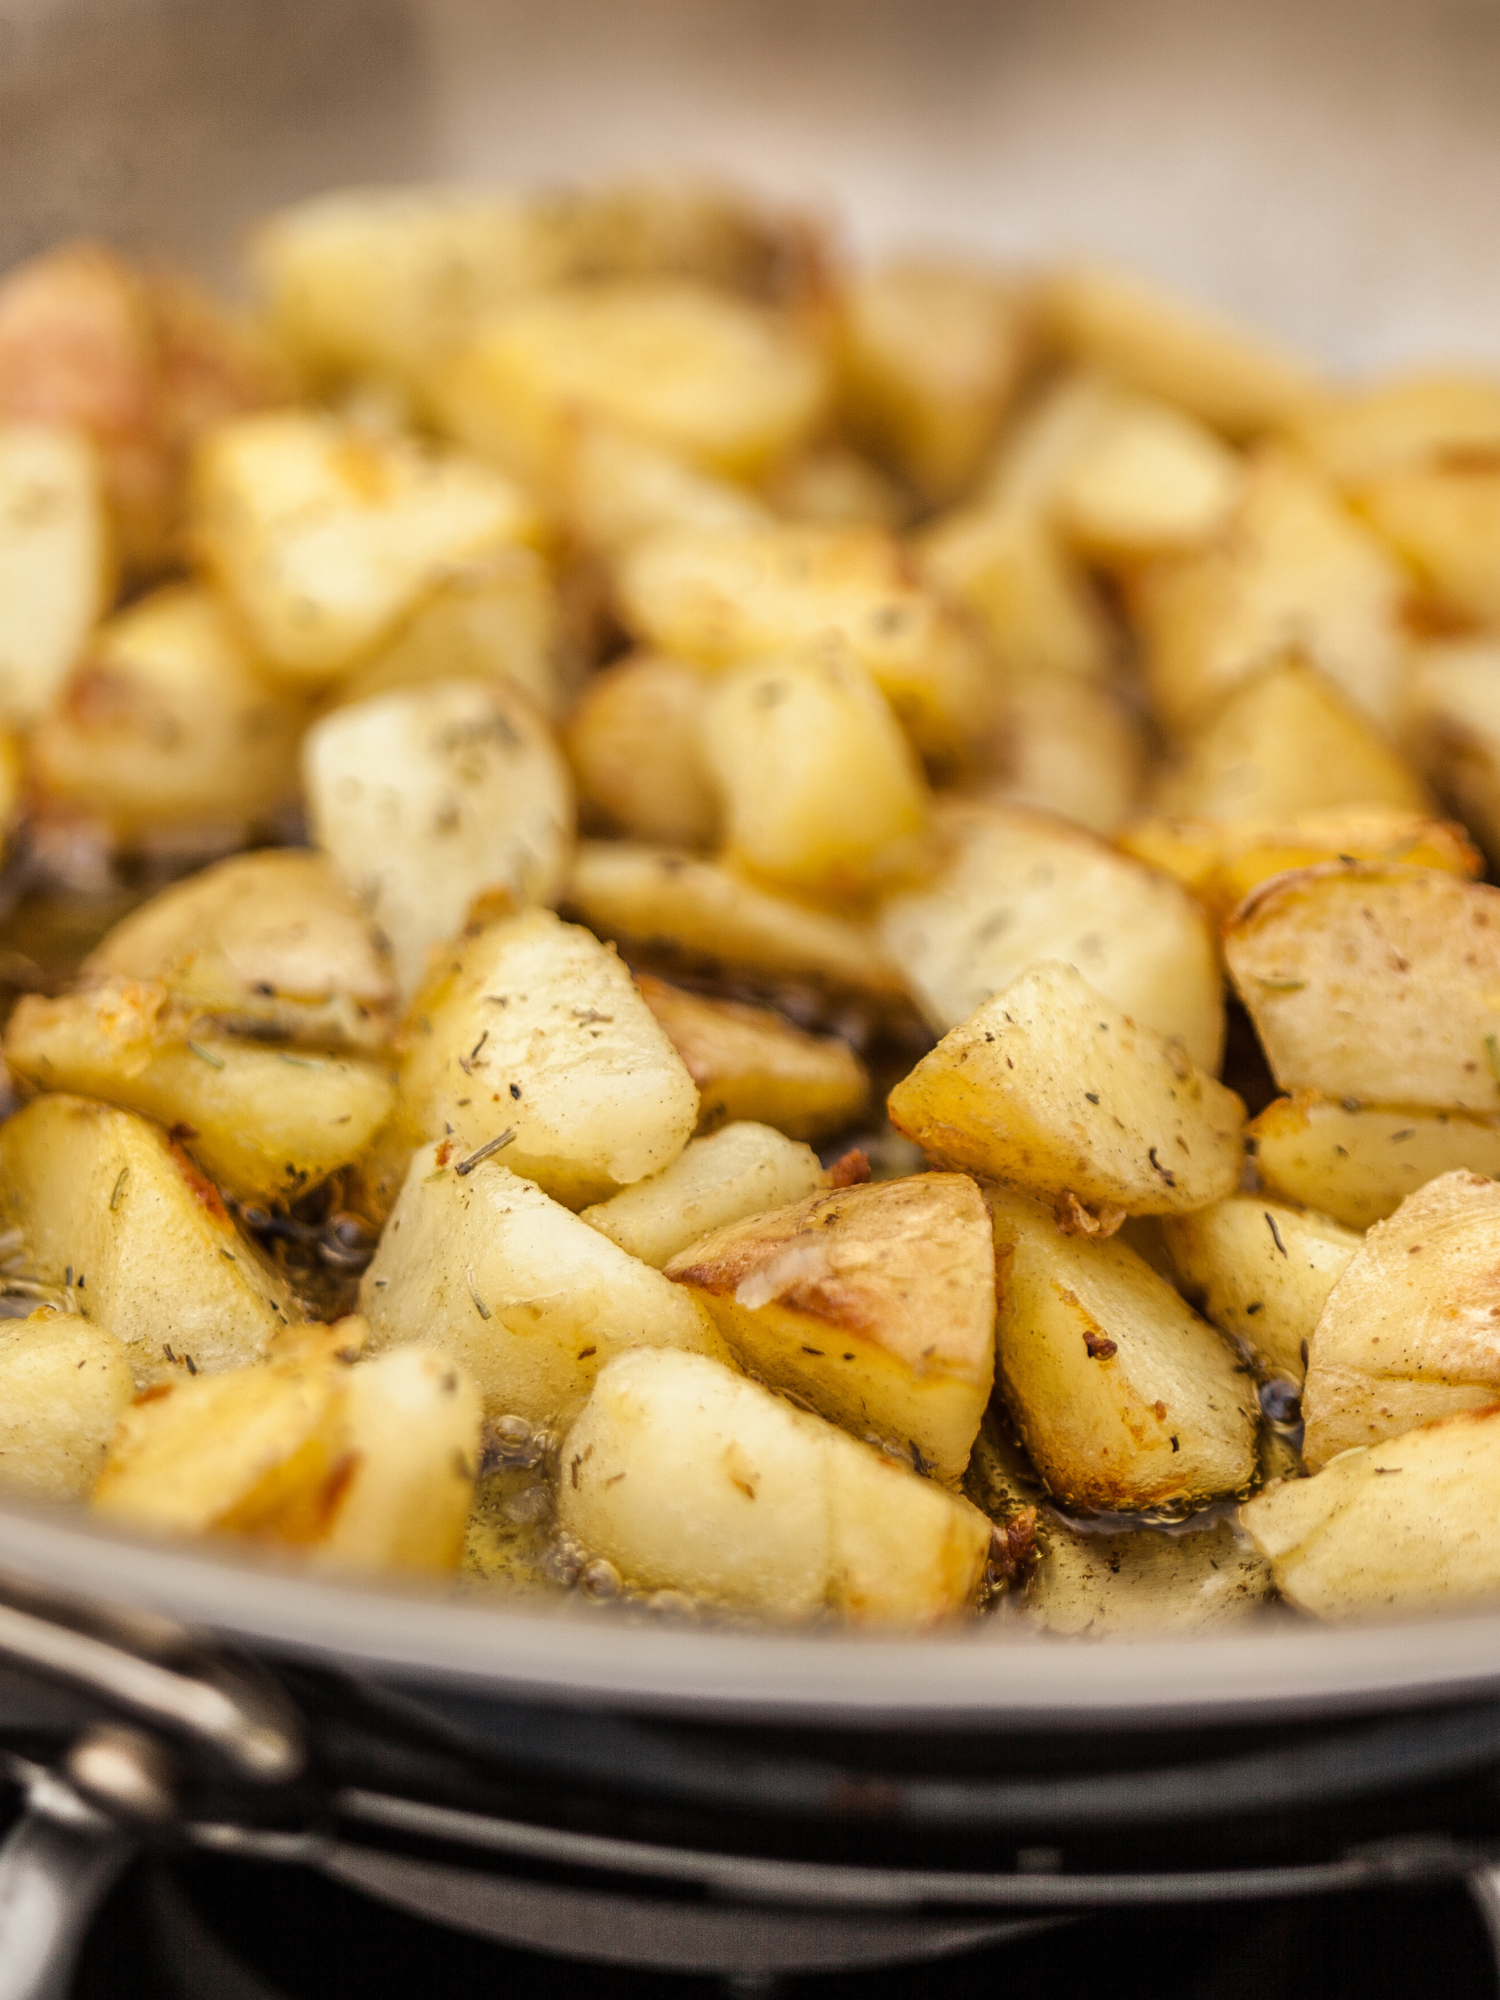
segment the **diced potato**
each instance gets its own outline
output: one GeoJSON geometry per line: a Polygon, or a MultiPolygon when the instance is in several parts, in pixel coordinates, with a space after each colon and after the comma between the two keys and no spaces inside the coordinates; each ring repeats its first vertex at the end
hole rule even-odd
{"type": "Polygon", "coordinates": [[[1270,341],[1132,276],[1099,266],[1077,265],[1055,272],[1043,287],[1040,302],[1047,331],[1067,354],[1135,388],[1173,403],[1233,436],[1244,436],[1287,422],[1316,394],[1315,378],[1301,359],[1270,341]]]}
{"type": "Polygon", "coordinates": [[[1480,841],[1492,863],[1500,856],[1500,645],[1488,638],[1430,643],[1415,650],[1407,690],[1407,714],[1415,761],[1480,841]]]}
{"type": "Polygon", "coordinates": [[[683,1250],[665,1266],[666,1275],[704,1303],[732,1351],[758,1379],[795,1395],[858,1436],[886,1441],[941,1478],[955,1480],[962,1474],[994,1380],[995,1261],[983,1198],[966,1174],[933,1174],[820,1192],[790,1206],[725,1225],[683,1250]]]}
{"type": "Polygon", "coordinates": [[[142,1117],[72,1096],[57,1094],[38,1098],[0,1126],[0,1209],[7,1227],[18,1230],[28,1273],[40,1285],[67,1292],[82,1315],[106,1327],[125,1344],[136,1379],[151,1379],[189,1368],[211,1372],[259,1357],[277,1328],[296,1316],[285,1284],[232,1224],[216,1191],[169,1143],[163,1131],[142,1117]]]}
{"type": "Polygon", "coordinates": [[[730,1120],[748,1119],[772,1126],[798,1140],[824,1140],[852,1126],[868,1109],[870,1083],[865,1066],[844,1040],[806,1033],[772,1009],[698,995],[643,974],[637,976],[638,989],[684,1063],[700,1095],[698,1132],[711,1132],[730,1120]]]}
{"type": "Polygon", "coordinates": [[[1500,1545],[1493,1528],[1500,1502],[1500,1409],[1451,1417],[1362,1451],[1348,1453],[1311,1480],[1289,1480],[1251,1500],[1240,1512],[1244,1524],[1271,1563],[1280,1595],[1304,1611],[1329,1620],[1405,1614],[1451,1606],[1500,1593],[1500,1545]]]}
{"type": "Polygon", "coordinates": [[[564,481],[570,429],[579,415],[615,423],[711,472],[751,477],[802,442],[820,420],[829,396],[824,356],[791,319],[685,279],[639,279],[539,292],[487,312],[472,338],[429,376],[429,393],[450,436],[521,477],[555,489],[564,481]]]}
{"type": "Polygon", "coordinates": [[[804,982],[840,994],[862,995],[894,1007],[904,1000],[905,984],[870,925],[765,889],[723,865],[643,843],[587,841],[580,843],[564,903],[595,931],[664,969],[737,974],[767,983],[804,982]]]}
{"type": "Polygon", "coordinates": [[[75,1315],[44,1308],[25,1318],[0,1325],[0,1483],[7,1491],[49,1501],[79,1497],[91,1488],[118,1422],[133,1398],[134,1383],[124,1347],[105,1327],[75,1315]]]}
{"type": "Polygon", "coordinates": [[[899,530],[913,512],[910,493],[871,461],[844,445],[827,444],[809,449],[780,467],[760,490],[774,512],[786,519],[835,526],[870,526],[899,530]]]}
{"type": "Polygon", "coordinates": [[[495,1159],[463,1175],[449,1145],[441,1143],[419,1150],[361,1287],[361,1309],[369,1318],[374,1352],[432,1340],[457,1359],[474,1380],[488,1410],[547,1425],[577,1409],[609,1357],[632,1345],[674,1346],[720,1356],[726,1353],[708,1318],[693,1299],[495,1159]]]}
{"type": "Polygon", "coordinates": [[[438,455],[399,435],[382,437],[314,411],[291,411],[244,418],[216,429],[202,443],[195,472],[193,530],[197,546],[210,571],[231,598],[267,665],[294,681],[321,683],[364,662],[449,572],[534,539],[539,527],[529,501],[502,475],[463,457],[438,455]]]}
{"type": "Polygon", "coordinates": [[[918,540],[918,559],[925,573],[978,621],[1008,679],[1050,683],[1067,678],[1090,681],[1109,675],[1116,647],[1110,625],[1086,577],[1049,522],[1019,505],[966,508],[939,521],[918,540]]]}
{"type": "Polygon", "coordinates": [[[1169,405],[1122,395],[1112,401],[1061,478],[1051,511],[1065,537],[1086,556],[1105,565],[1126,565],[1203,544],[1226,526],[1241,497],[1244,477],[1240,459],[1201,424],[1169,405]]]}
{"type": "Polygon", "coordinates": [[[779,885],[813,895],[857,896],[915,871],[927,822],[927,790],[919,765],[886,699],[851,649],[832,637],[804,651],[730,669],[718,678],[705,703],[701,724],[704,761],[721,798],[726,858],[779,885]]]}
{"type": "Polygon", "coordinates": [[[827,1177],[811,1148],[764,1124],[738,1120],[705,1137],[694,1139],[671,1166],[602,1203],[582,1210],[582,1219],[640,1261],[658,1270],[702,1236],[741,1220],[802,1201],[827,1186],[827,1177]]]}
{"type": "Polygon", "coordinates": [[[327,858],[304,850],[263,850],[231,857],[159,892],[117,924],[84,962],[84,978],[119,978],[163,983],[189,1016],[200,1015],[227,1032],[283,1040],[302,1046],[374,1050],[388,1041],[396,1004],[388,958],[342,877],[327,858]]]}
{"type": "Polygon", "coordinates": [[[987,769],[965,787],[967,795],[1004,804],[1028,806],[1056,814],[1100,834],[1110,834],[1138,801],[1145,759],[1143,732],[1138,718],[1112,690],[1099,684],[1067,678],[1048,680],[1026,677],[1007,689],[1002,720],[994,732],[996,752],[987,769]]]}
{"type": "Polygon", "coordinates": [[[1163,813],[1243,821],[1355,806],[1381,806],[1419,814],[1429,808],[1424,788],[1389,740],[1349,703],[1332,683],[1294,654],[1267,663],[1232,689],[1215,713],[1191,734],[1155,784],[1154,801],[1163,813]]]}
{"type": "Polygon", "coordinates": [[[208,847],[241,845],[297,798],[297,749],[306,718],[302,700],[263,676],[223,602],[201,586],[175,584],[136,602],[98,630],[35,732],[31,759],[43,805],[91,815],[124,845],[166,835],[208,847]]]}
{"type": "MultiPolygon", "coordinates": [[[[61,425],[0,421],[0,722],[24,725],[33,723],[47,709],[82,650],[92,626],[108,605],[113,585],[113,556],[94,451],[83,437],[61,425]]],[[[0,368],[3,364],[3,318],[0,314],[0,368]]]]}
{"type": "Polygon", "coordinates": [[[1367,1105],[1300,1092],[1293,1097],[1276,1099],[1248,1128],[1262,1182],[1274,1192],[1322,1210],[1352,1229],[1363,1229],[1394,1212],[1406,1197],[1438,1176],[1462,1168],[1500,1178],[1500,1110],[1487,1115],[1415,1107],[1367,1105]]]}
{"type": "Polygon", "coordinates": [[[1236,1095],[1196,1068],[1180,1044],[1135,1023],[1069,965],[1043,962],[1005,987],[939,1043],[888,1096],[890,1120],[935,1161],[1019,1188],[1055,1205],[1061,1218],[1088,1227],[1118,1225],[1124,1214],[1183,1214],[1229,1195],[1239,1181],[1244,1106],[1236,1095]]]}
{"type": "Polygon", "coordinates": [[[1223,1037],[1223,1011],[1214,946],[1199,908],[1179,885],[1121,856],[1081,828],[1023,808],[955,803],[939,810],[938,827],[947,844],[945,859],[930,886],[891,897],[882,908],[879,928],[890,957],[905,971],[930,1026],[941,1035],[969,1018],[982,1003],[1040,961],[1069,963],[1132,1018],[1183,1044],[1193,1061],[1206,1071],[1217,1070],[1223,1037]]]}
{"type": "Polygon", "coordinates": [[[1246,1489],[1255,1475],[1258,1413],[1252,1384],[1219,1334],[1190,1309],[1170,1286],[1124,1243],[1064,1233],[1046,1211],[1022,1196],[995,1191],[990,1197],[994,1216],[998,1301],[996,1369],[1012,1413],[1049,1488],[1066,1506],[1139,1511],[1246,1489]]]}
{"type": "Polygon", "coordinates": [[[1159,717],[1170,732],[1182,732],[1201,719],[1230,689],[1280,653],[1299,651],[1376,723],[1390,728],[1397,720],[1405,642],[1400,614],[1408,586],[1395,559],[1310,465],[1283,451],[1264,451],[1250,459],[1241,505],[1223,535],[1196,553],[1161,561],[1140,573],[1132,594],[1144,650],[1147,683],[1159,717]]]}
{"type": "Polygon", "coordinates": [[[1379,380],[1369,386],[1324,397],[1301,415],[1292,428],[1297,441],[1336,483],[1355,490],[1394,471],[1426,462],[1490,455],[1500,450],[1500,379],[1453,372],[1441,374],[1403,374],[1379,380]]]}
{"type": "Polygon", "coordinates": [[[618,567],[617,588],[624,622],[639,638],[666,651],[709,666],[725,666],[798,649],[829,631],[837,632],[871,674],[924,755],[944,767],[962,763],[994,708],[995,674],[981,644],[960,615],[922,584],[897,539],[882,530],[779,523],[761,530],[664,534],[629,550],[618,567]]]}
{"type": "Polygon", "coordinates": [[[358,702],[395,688],[419,685],[438,679],[505,679],[520,686],[548,718],[556,718],[561,705],[559,655],[562,643],[562,622],[557,590],[544,560],[534,550],[515,546],[450,571],[376,653],[337,684],[334,697],[341,704],[358,702]]]}
{"type": "Polygon", "coordinates": [[[597,1201],[666,1167],[682,1151],[696,1124],[699,1096],[682,1062],[614,952],[587,932],[540,910],[478,926],[461,938],[419,995],[408,1023],[396,1122],[397,1135],[410,1147],[446,1135],[455,1168],[480,1149],[506,1147],[505,1164],[573,1208],[597,1201]]]}
{"type": "Polygon", "coordinates": [[[562,508],[583,542],[614,556],[637,543],[660,533],[751,529],[770,523],[772,511],[743,486],[705,470],[674,451],[598,417],[579,419],[566,440],[560,474],[562,508]]]}
{"type": "Polygon", "coordinates": [[[555,901],[568,875],[574,816],[571,776],[543,719],[521,689],[506,681],[442,680],[396,691],[332,712],[310,730],[303,753],[309,821],[317,844],[332,856],[391,947],[398,987],[408,998],[423,981],[432,950],[456,936],[475,897],[503,890],[517,906],[555,901]]]}
{"type": "Polygon", "coordinates": [[[1486,462],[1418,467],[1391,473],[1361,490],[1361,510],[1381,537],[1412,567],[1432,602],[1443,614],[1484,625],[1500,621],[1500,463],[1486,462]]]}
{"type": "Polygon", "coordinates": [[[394,1093],[388,1071],[371,1062],[291,1053],[217,1036],[191,1040],[191,1026],[173,1015],[166,987],[112,980],[56,1000],[28,994],[17,1004],[5,1032],[5,1060],[12,1074],[38,1090],[71,1092],[142,1113],[168,1127],[213,1181],[242,1200],[293,1198],[360,1157],[393,1108],[394,1093]]]}
{"type": "Polygon", "coordinates": [[[1241,821],[1146,816],[1124,827],[1115,838],[1123,851],[1174,876],[1193,891],[1213,916],[1222,919],[1251,891],[1276,874],[1346,858],[1446,869],[1455,875],[1473,877],[1482,872],[1483,862],[1460,826],[1392,806],[1351,806],[1241,821]]]}
{"type": "Polygon", "coordinates": [[[856,1621],[930,1624],[966,1609],[977,1595],[990,1545],[990,1523],[969,1503],[704,1357],[656,1350],[621,1356],[606,1369],[562,1446],[558,1492],[559,1524],[587,1548],[609,1559],[636,1588],[679,1590],[724,1606],[795,1620],[831,1607],[856,1621]]]}
{"type": "Polygon", "coordinates": [[[1488,1113],[1500,1109],[1500,1065],[1495,998],[1500,980],[1500,890],[1435,869],[1337,862],[1272,879],[1245,901],[1225,929],[1225,954],[1233,979],[1251,1015],[1277,1082],[1285,1090],[1311,1089],[1336,1098],[1488,1113]]]}
{"type": "Polygon", "coordinates": [[[1031,353],[1028,301],[1017,283],[977,266],[912,258],[891,261],[854,279],[843,302],[838,355],[845,419],[857,439],[908,478],[929,502],[953,499],[975,477],[1014,396],[1031,353]]]}
{"type": "Polygon", "coordinates": [[[1372,1444],[1458,1411],[1500,1403],[1500,1184],[1484,1176],[1457,1170],[1443,1175],[1409,1196],[1391,1217],[1373,1225],[1332,1290],[1312,1339],[1303,1398],[1305,1460],[1314,1471],[1347,1449],[1372,1444]]]}
{"type": "Polygon", "coordinates": [[[1331,1289],[1360,1245],[1360,1238],[1325,1215],[1291,1208],[1260,1196],[1236,1194],[1196,1213],[1171,1218],[1163,1225],[1182,1291],[1216,1327],[1250,1347],[1271,1372],[1301,1383],[1310,1342],[1331,1289]]]}
{"type": "Polygon", "coordinates": [[[708,689],[705,676],[691,665],[656,654],[637,651],[590,679],[568,725],[566,743],[585,815],[628,838],[686,847],[708,846],[717,832],[720,808],[704,759],[702,727],[708,689]]]}

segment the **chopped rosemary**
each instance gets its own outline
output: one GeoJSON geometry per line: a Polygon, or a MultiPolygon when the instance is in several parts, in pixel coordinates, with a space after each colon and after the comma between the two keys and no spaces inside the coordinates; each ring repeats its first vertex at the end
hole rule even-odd
{"type": "Polygon", "coordinates": [[[128,1165],[121,1168],[114,1184],[109,1204],[111,1212],[117,1212],[129,1174],[129,1169],[128,1165]]]}
{"type": "Polygon", "coordinates": [[[476,1286],[472,1266],[466,1270],[466,1278],[471,1298],[481,1319],[487,1321],[491,1319],[491,1312],[479,1294],[476,1286]]]}
{"type": "Polygon", "coordinates": [[[515,1127],[510,1127],[456,1164],[454,1170],[459,1176],[467,1176],[480,1164],[514,1141],[517,1135],[515,1127]]]}
{"type": "Polygon", "coordinates": [[[192,1052],[215,1069],[222,1071],[226,1065],[223,1057],[216,1054],[197,1041],[189,1041],[188,1046],[192,1052]]]}

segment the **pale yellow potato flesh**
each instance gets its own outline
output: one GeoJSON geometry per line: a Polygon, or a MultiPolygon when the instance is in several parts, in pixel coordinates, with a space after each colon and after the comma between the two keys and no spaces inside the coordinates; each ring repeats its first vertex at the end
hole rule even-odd
{"type": "Polygon", "coordinates": [[[1314,1470],[1350,1448],[1372,1444],[1461,1410],[1500,1402],[1500,1183],[1460,1169],[1441,1176],[1409,1196],[1389,1219],[1375,1223],[1331,1292],[1313,1337],[1303,1398],[1305,1462],[1314,1470]]]}
{"type": "Polygon", "coordinates": [[[994,1221],[997,1290],[996,1363],[998,1382],[1035,1463],[1052,1493],[1066,1505],[1099,1510],[1141,1510],[1201,1501],[1248,1488],[1255,1476],[1257,1411],[1253,1382],[1217,1331],[1190,1309],[1172,1287],[1122,1242],[1063,1233],[1049,1212],[1021,1195],[995,1190],[989,1195],[994,1221]]]}
{"type": "Polygon", "coordinates": [[[1248,1346],[1268,1371],[1300,1384],[1313,1335],[1331,1290],[1360,1247],[1360,1236],[1326,1215],[1294,1208],[1257,1194],[1234,1194],[1194,1213],[1167,1219],[1163,1227],[1179,1288],[1213,1325],[1248,1346]]]}
{"type": "Polygon", "coordinates": [[[1280,1595],[1302,1610],[1323,1619],[1357,1619],[1454,1607],[1500,1593],[1500,1546],[1493,1529],[1500,1507],[1500,1409],[1486,1409],[1447,1418],[1371,1447],[1346,1453],[1312,1479],[1286,1481],[1243,1506],[1241,1520],[1271,1564],[1280,1595]]]}
{"type": "Polygon", "coordinates": [[[220,1371],[258,1358],[278,1328],[299,1317],[285,1282],[234,1227],[216,1190],[171,1145],[162,1129],[136,1114],[66,1094],[47,1094],[0,1125],[0,1219],[19,1233],[26,1274],[45,1287],[69,1294],[80,1313],[106,1327],[124,1343],[137,1380],[156,1380],[189,1368],[220,1371]]]}
{"type": "Polygon", "coordinates": [[[555,902],[568,875],[575,819],[571,777],[550,730],[530,699],[511,682],[454,679],[399,689],[332,712],[311,729],[303,750],[305,793],[312,836],[337,864],[391,948],[398,988],[408,1000],[424,982],[433,952],[457,936],[476,897],[502,891],[516,907],[555,902]]]}
{"type": "Polygon", "coordinates": [[[1037,962],[1067,962],[1132,1018],[1183,1045],[1194,1062],[1208,1073],[1217,1070],[1223,1038],[1223,1006],[1214,945],[1200,908],[1179,885],[1129,860],[1081,828],[1025,808],[957,802],[941,805],[934,817],[944,856],[930,883],[887,899],[880,912],[880,936],[892,960],[903,970],[931,1028],[945,1034],[1037,962]]]}
{"type": "Polygon", "coordinates": [[[1087,558],[1109,566],[1126,566],[1158,556],[1199,546],[1225,527],[1239,502],[1244,476],[1240,459],[1201,423],[1168,404],[1124,395],[1111,398],[1072,460],[1062,471],[1051,512],[1065,538],[1087,558]]]}
{"type": "Polygon", "coordinates": [[[811,1148],[766,1125],[740,1119],[693,1141],[670,1167],[603,1202],[582,1210],[580,1218],[638,1260],[658,1270],[703,1236],[741,1220],[799,1202],[827,1186],[827,1176],[811,1148]]]}
{"type": "Polygon", "coordinates": [[[954,511],[923,532],[915,543],[918,563],[935,586],[962,604],[979,625],[1008,681],[1034,679],[1047,686],[1063,679],[1102,680],[1111,673],[1115,646],[1108,622],[1082,568],[1051,525],[1035,511],[1018,505],[977,505],[954,511]]]}
{"type": "Polygon", "coordinates": [[[1369,1103],[1404,1104],[1487,1113],[1500,1109],[1500,1019],[1500,890],[1436,869],[1335,862],[1272,879],[1245,901],[1224,929],[1225,958],[1280,1087],[1369,1103]]]}
{"type": "Polygon", "coordinates": [[[47,710],[69,673],[93,626],[108,606],[114,580],[115,558],[97,458],[90,444],[69,426],[0,420],[0,720],[7,725],[31,725],[47,710]]]}
{"type": "Polygon", "coordinates": [[[1051,680],[1026,677],[1007,688],[1002,716],[994,731],[994,750],[981,773],[964,787],[968,796],[1049,811],[1101,835],[1112,834],[1138,803],[1146,764],[1146,747],[1140,718],[1112,687],[1066,678],[1051,680]]]}
{"type": "Polygon", "coordinates": [[[70,1092],[141,1113],[169,1129],[215,1184],[243,1201],[293,1199],[359,1158],[389,1116],[396,1099],[390,1069],[371,1061],[280,1050],[216,1035],[197,1036],[173,1011],[167,988],[113,980],[57,999],[25,995],[12,1013],[5,1035],[5,1059],[11,1073],[36,1090],[70,1092]]]}
{"type": "Polygon", "coordinates": [[[709,691],[706,676],[690,664],[653,653],[635,652],[589,679],[569,720],[564,739],[577,786],[582,816],[594,828],[630,839],[692,849],[712,845],[719,827],[720,806],[704,753],[703,720],[709,691]]]}
{"type": "Polygon", "coordinates": [[[462,1176],[439,1144],[418,1152],[359,1293],[375,1353],[433,1340],[465,1368],[491,1414],[516,1414],[537,1425],[553,1425],[578,1409],[608,1358],[629,1346],[674,1346],[728,1358],[711,1321],[691,1297],[498,1161],[487,1161],[462,1176]]]}
{"type": "Polygon", "coordinates": [[[962,1474],[992,1387],[994,1368],[995,1282],[993,1246],[983,1199],[968,1175],[936,1174],[837,1189],[717,1229],[670,1260],[665,1274],[703,1303],[739,1361],[772,1387],[794,1393],[857,1436],[886,1441],[941,1478],[955,1480],[962,1474]]]}
{"type": "Polygon", "coordinates": [[[774,1128],[797,1140],[821,1141],[851,1127],[868,1110],[870,1082],[865,1066],[848,1044],[834,1037],[809,1034],[773,1010],[695,994],[644,974],[636,976],[639,991],[681,1058],[700,1094],[698,1132],[709,1133],[731,1120],[748,1119],[774,1128]]]}
{"type": "Polygon", "coordinates": [[[785,519],[837,526],[871,526],[899,530],[912,513],[911,495],[897,480],[869,458],[843,444],[814,445],[792,459],[761,484],[760,493],[773,512],[785,519]]]}
{"type": "Polygon", "coordinates": [[[388,955],[346,882],[328,857],[302,850],[274,849],[235,855],[159,892],[117,924],[83,963],[84,980],[113,977],[162,983],[188,1015],[202,1015],[227,1032],[273,1037],[300,1046],[373,1050],[385,1046],[394,1024],[396,997],[388,955]]]}
{"type": "Polygon", "coordinates": [[[989,1551],[991,1523],[970,1503],[703,1356],[656,1349],[619,1356],[603,1371],[588,1404],[562,1442],[558,1486],[558,1522],[592,1553],[606,1557],[636,1589],[685,1591],[728,1609],[795,1621],[833,1608],[855,1623],[933,1624],[967,1610],[977,1595],[989,1551]]]}
{"type": "Polygon", "coordinates": [[[134,1396],[134,1381],[124,1345],[99,1323],[44,1308],[21,1320],[13,1320],[0,1327],[0,1483],[8,1492],[45,1500],[81,1498],[91,1488],[117,1424],[134,1396]]]}
{"type": "Polygon", "coordinates": [[[1009,984],[942,1040],[888,1096],[891,1122],[936,1162],[1009,1185],[1054,1204],[1065,1218],[1080,1206],[1101,1215],[1185,1213],[1221,1199],[1237,1187],[1243,1153],[1244,1106],[1238,1096],[1195,1067],[1182,1046],[1133,1021],[1069,965],[1044,961],[1009,984]]]}
{"type": "Polygon", "coordinates": [[[653,536],[681,531],[750,529],[770,524],[773,510],[743,484],[704,469],[675,451],[605,418],[577,415],[565,439],[560,472],[560,508],[578,536],[610,558],[653,536]]]}
{"type": "Polygon", "coordinates": [[[1414,648],[1407,688],[1408,725],[1413,741],[1413,759],[1478,840],[1492,863],[1500,856],[1500,644],[1492,637],[1429,642],[1414,648]]]}
{"type": "Polygon", "coordinates": [[[1500,536],[1500,469],[1492,458],[1481,462],[1413,467],[1387,475],[1363,488],[1360,495],[1361,512],[1381,537],[1412,568],[1425,594],[1439,611],[1456,620],[1492,626],[1500,617],[1500,559],[1495,552],[1500,536]]]}
{"type": "Polygon", "coordinates": [[[1248,1132],[1262,1182],[1272,1192],[1323,1211],[1349,1228],[1361,1230],[1394,1213],[1404,1199],[1438,1176],[1460,1168],[1500,1178],[1500,1111],[1488,1115],[1401,1105],[1367,1105],[1302,1092],[1276,1100],[1252,1122],[1248,1132]]]}
{"type": "Polygon", "coordinates": [[[856,897],[915,871],[928,818],[928,794],[922,771],[891,707],[851,648],[827,640],[802,652],[724,670],[708,693],[700,722],[704,762],[720,799],[724,857],[779,886],[810,895],[856,897]]]}
{"type": "Polygon", "coordinates": [[[1395,470],[1446,458],[1488,455],[1500,450],[1500,379],[1472,373],[1426,371],[1388,375],[1365,387],[1326,394],[1295,421],[1291,432],[1300,446],[1339,484],[1355,490],[1395,470]]]}

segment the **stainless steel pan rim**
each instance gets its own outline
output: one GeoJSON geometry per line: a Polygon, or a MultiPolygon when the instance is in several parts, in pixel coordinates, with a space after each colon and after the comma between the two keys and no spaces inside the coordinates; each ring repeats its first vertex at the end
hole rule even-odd
{"type": "Polygon", "coordinates": [[[56,1511],[0,1509],[0,1566],[14,1578],[93,1605],[155,1612],[266,1654],[503,1697],[761,1721],[980,1725],[1043,1729],[1266,1720],[1439,1704],[1500,1693],[1500,1610],[1382,1625],[1321,1627],[1270,1617],[1262,1627],[1191,1638],[1099,1641],[987,1636],[983,1628],[946,1635],[890,1637],[641,1626],[577,1609],[531,1609],[311,1576],[254,1556],[125,1538],[56,1511]]]}

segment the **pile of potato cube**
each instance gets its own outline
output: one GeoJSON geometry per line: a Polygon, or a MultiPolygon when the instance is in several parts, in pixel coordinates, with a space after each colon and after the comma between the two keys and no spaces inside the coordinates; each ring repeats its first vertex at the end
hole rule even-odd
{"type": "Polygon", "coordinates": [[[503,194],[428,188],[328,194],[269,217],[250,241],[244,308],[95,244],[65,244],[0,276],[0,788],[7,908],[51,882],[152,883],[65,980],[32,980],[4,1031],[14,1105],[0,1136],[0,1479],[145,1531],[235,1535],[331,1569],[438,1571],[685,1613],[930,1625],[984,1609],[1061,1633],[1197,1630],[1251,1617],[1276,1596],[1317,1617],[1367,1616],[1500,1593],[1500,892],[1479,878],[1500,855],[1500,375],[1439,369],[1351,386],[1138,280],[1089,266],[1018,272],[935,254],[857,266],[819,222],[711,186],[630,180],[582,192],[503,194]],[[285,1246],[317,1242],[347,1274],[337,1309],[285,1246]]]}

